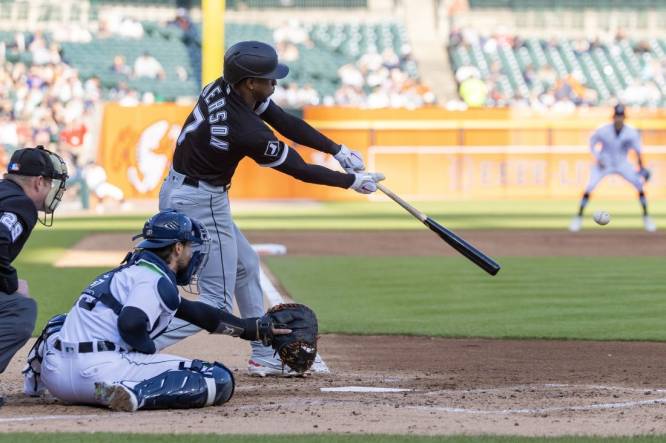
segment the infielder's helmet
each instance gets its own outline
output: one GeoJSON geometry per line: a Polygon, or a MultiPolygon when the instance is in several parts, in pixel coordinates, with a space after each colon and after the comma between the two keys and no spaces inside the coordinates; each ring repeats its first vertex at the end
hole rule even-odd
{"type": "Polygon", "coordinates": [[[270,79],[280,79],[286,77],[289,71],[287,66],[278,62],[278,57],[277,53],[273,47],[265,43],[257,41],[243,41],[235,44],[226,51],[224,58],[223,76],[227,83],[234,84],[246,78],[252,77],[270,79]]]}
{"type": "Polygon", "coordinates": [[[616,104],[614,108],[614,116],[625,116],[625,106],[622,104],[616,104]]]}

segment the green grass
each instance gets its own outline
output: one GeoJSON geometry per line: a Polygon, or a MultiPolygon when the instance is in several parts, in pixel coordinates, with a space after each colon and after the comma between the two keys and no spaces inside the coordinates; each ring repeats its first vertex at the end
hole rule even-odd
{"type": "MultiPolygon", "coordinates": [[[[288,288],[303,302],[312,302],[325,317],[323,327],[328,331],[452,335],[576,337],[599,338],[664,339],[666,335],[652,322],[638,328],[635,314],[652,320],[662,306],[656,293],[658,269],[665,262],[660,258],[624,259],[501,259],[505,268],[497,278],[491,279],[461,258],[402,259],[398,258],[348,258],[296,259],[287,257],[270,261],[288,288]],[[336,297],[365,315],[349,316],[349,311],[339,311],[336,297]],[[289,263],[296,263],[308,272],[287,269],[289,263]],[[588,314],[603,315],[603,320],[590,320],[588,314]],[[496,307],[498,312],[483,313],[490,306],[496,307]],[[354,274],[349,278],[340,278],[347,272],[354,274]],[[402,329],[394,329],[399,322],[402,329]]],[[[149,214],[125,216],[60,217],[52,228],[37,227],[15,264],[21,278],[27,279],[39,306],[37,333],[50,316],[67,310],[90,280],[107,268],[56,269],[52,265],[58,257],[85,235],[97,232],[123,232],[130,236],[140,231],[149,214]]],[[[426,229],[392,202],[354,202],[350,203],[239,205],[235,218],[241,228],[292,229],[322,228],[341,229],[426,229]]],[[[564,229],[577,202],[501,201],[490,202],[460,201],[456,202],[418,202],[417,206],[451,228],[518,228],[535,227],[564,229]]],[[[614,218],[609,227],[640,227],[637,203],[632,201],[593,202],[589,211],[602,207],[610,211],[614,218]]],[[[654,218],[666,217],[666,200],[652,203],[654,218]]]]}
{"type": "Polygon", "coordinates": [[[322,332],[370,334],[405,334],[459,337],[572,338],[579,339],[666,340],[666,329],[663,324],[666,313],[666,298],[663,293],[663,280],[666,258],[576,258],[572,257],[544,258],[500,258],[503,270],[495,277],[490,277],[460,257],[318,257],[315,261],[310,257],[284,257],[267,257],[270,268],[295,299],[313,307],[318,314],[322,332]]]}
{"type": "MultiPolygon", "coordinates": [[[[316,203],[310,202],[236,203],[232,201],[232,210],[236,223],[242,229],[423,229],[422,225],[392,201],[380,202],[336,202],[316,203]]],[[[414,201],[414,206],[449,228],[490,229],[496,228],[517,229],[533,228],[546,229],[566,229],[578,206],[578,201],[570,200],[541,201],[537,200],[502,200],[492,201],[463,200],[459,201],[426,202],[414,201]]],[[[144,215],[91,217],[56,217],[55,230],[101,230],[138,232],[149,214],[144,215]]],[[[592,199],[586,213],[585,227],[597,227],[590,217],[595,210],[607,210],[611,215],[611,223],[602,229],[633,228],[642,228],[639,203],[633,200],[613,201],[592,199]]],[[[650,211],[658,224],[666,218],[666,200],[650,201],[650,211]]]]}
{"type": "MultiPolygon", "coordinates": [[[[423,229],[422,225],[396,204],[389,202],[341,202],[310,205],[273,205],[262,210],[233,208],[234,218],[241,229],[423,229]]],[[[412,202],[414,206],[449,228],[490,229],[498,228],[507,229],[566,229],[578,206],[578,201],[566,200],[546,201],[530,200],[466,201],[412,202]]],[[[643,228],[640,207],[637,201],[606,201],[592,200],[586,211],[585,227],[596,227],[590,216],[596,210],[607,210],[611,215],[611,223],[602,229],[631,228],[643,228]]],[[[650,211],[659,227],[661,220],[666,219],[666,200],[650,202],[650,211]]]]}
{"type": "Polygon", "coordinates": [[[645,436],[608,438],[594,437],[560,437],[550,438],[507,436],[432,436],[376,435],[305,434],[289,435],[222,435],[206,434],[192,435],[180,434],[176,435],[160,434],[155,435],[145,434],[98,433],[91,434],[71,433],[8,433],[0,435],[0,443],[28,442],[35,443],[81,443],[85,442],[106,443],[115,443],[119,441],[130,443],[197,443],[229,442],[240,443],[384,443],[428,443],[433,442],[456,443],[529,443],[545,442],[552,443],[587,443],[602,442],[613,443],[618,442],[645,443],[662,442],[664,437],[656,436],[645,436]]]}
{"type": "MultiPolygon", "coordinates": [[[[105,268],[56,268],[52,265],[64,252],[93,230],[72,230],[53,228],[49,231],[44,228],[34,231],[24,249],[13,265],[17,270],[19,278],[27,280],[29,285],[31,295],[38,302],[38,315],[34,335],[39,334],[46,321],[53,315],[68,311],[83,289],[89,284],[93,277],[109,269],[105,268]]],[[[98,230],[105,230],[107,226],[99,225],[98,230]]]]}

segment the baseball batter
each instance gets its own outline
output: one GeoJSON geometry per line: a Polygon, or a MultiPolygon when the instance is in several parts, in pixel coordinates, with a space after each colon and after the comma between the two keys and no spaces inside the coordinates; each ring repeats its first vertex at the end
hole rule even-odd
{"type": "MultiPolygon", "coordinates": [[[[278,80],[288,75],[288,66],[278,63],[277,52],[268,44],[246,40],[230,47],[224,56],[224,75],[204,88],[195,107],[187,119],[177,141],[172,167],[160,191],[160,208],[174,208],[202,222],[211,234],[210,258],[201,273],[199,284],[201,301],[231,312],[233,295],[242,317],[257,317],[264,312],[263,296],[260,284],[258,256],[233,221],[227,191],[238,163],[247,155],[261,166],[274,169],[306,182],[351,189],[366,194],[376,191],[376,182],[382,179],[384,175],[364,172],[364,165],[360,154],[332,141],[300,119],[285,112],[270,99],[278,80]],[[318,165],[307,164],[297,152],[278,139],[266,123],[294,142],[335,156],[347,173],[338,172],[318,165]]],[[[272,349],[254,341],[248,369],[251,375],[288,375],[272,349]]],[[[158,348],[163,348],[198,331],[199,327],[177,319],[157,341],[158,348]]]]}
{"type": "Polygon", "coordinates": [[[648,213],[647,202],[643,188],[644,183],[649,179],[650,173],[644,166],[641,151],[640,135],[636,129],[624,123],[625,117],[625,107],[621,104],[614,106],[613,123],[602,126],[593,133],[590,139],[590,149],[597,162],[592,166],[590,179],[581,200],[578,213],[573,219],[569,228],[571,232],[578,232],[582,226],[582,215],[592,192],[603,178],[612,174],[618,174],[635,187],[638,192],[638,196],[643,212],[644,229],[651,233],[657,229],[648,213]],[[639,170],[637,172],[627,158],[628,152],[633,149],[636,153],[639,170]]]}
{"type": "Polygon", "coordinates": [[[27,393],[36,393],[45,388],[58,398],[69,403],[102,404],[115,410],[132,411],[147,409],[191,408],[222,404],[230,399],[234,390],[234,379],[230,370],[220,363],[210,363],[156,352],[155,339],[164,332],[174,317],[185,320],[211,332],[270,342],[274,334],[291,333],[288,329],[276,329],[257,318],[240,319],[209,305],[180,298],[177,286],[192,284],[207,257],[208,235],[202,224],[174,210],[160,212],[147,221],[140,236],[144,238],[120,266],[97,277],[83,292],[68,314],[54,317],[48,324],[30,353],[25,374],[25,389],[27,393]]]}

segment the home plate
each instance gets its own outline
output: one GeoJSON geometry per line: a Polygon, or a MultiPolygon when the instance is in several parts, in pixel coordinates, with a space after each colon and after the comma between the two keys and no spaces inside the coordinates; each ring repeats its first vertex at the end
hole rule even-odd
{"type": "Polygon", "coordinates": [[[364,393],[389,393],[402,392],[413,391],[413,389],[393,388],[374,387],[352,386],[348,386],[344,387],[320,388],[321,392],[341,392],[364,393]]]}

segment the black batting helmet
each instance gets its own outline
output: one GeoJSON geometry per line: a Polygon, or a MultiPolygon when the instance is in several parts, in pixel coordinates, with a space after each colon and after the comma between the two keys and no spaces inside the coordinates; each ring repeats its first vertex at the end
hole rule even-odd
{"type": "Polygon", "coordinates": [[[224,58],[224,66],[223,75],[228,84],[234,84],[246,78],[250,77],[272,79],[280,79],[286,77],[289,71],[288,66],[278,63],[277,53],[273,47],[265,43],[257,41],[243,41],[235,44],[226,51],[224,58]]]}

